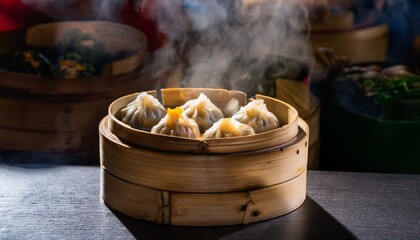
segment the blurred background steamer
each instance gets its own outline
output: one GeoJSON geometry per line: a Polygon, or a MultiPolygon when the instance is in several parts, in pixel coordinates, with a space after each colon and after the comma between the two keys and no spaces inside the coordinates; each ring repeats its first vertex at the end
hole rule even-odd
{"type": "Polygon", "coordinates": [[[9,50],[2,49],[0,78],[0,145],[3,151],[9,153],[14,162],[21,155],[37,153],[51,156],[50,161],[57,163],[87,164],[98,163],[97,125],[107,110],[108,105],[117,97],[135,91],[154,88],[154,83],[148,79],[141,78],[138,72],[148,52],[148,45],[143,33],[129,26],[117,23],[101,21],[69,21],[43,24],[28,28],[22,39],[17,40],[18,44],[10,45],[9,50]]]}

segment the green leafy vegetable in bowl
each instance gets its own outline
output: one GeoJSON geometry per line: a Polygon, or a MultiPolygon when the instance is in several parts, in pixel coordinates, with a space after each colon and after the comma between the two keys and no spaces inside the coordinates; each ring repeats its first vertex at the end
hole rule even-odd
{"type": "Polygon", "coordinates": [[[420,91],[420,75],[410,72],[408,68],[404,65],[397,65],[390,67],[384,69],[376,65],[372,65],[364,67],[354,66],[349,68],[345,68],[343,71],[342,77],[353,80],[357,85],[364,90],[366,96],[370,96],[375,97],[376,100],[381,101],[383,97],[395,94],[415,92],[420,91]]]}
{"type": "Polygon", "coordinates": [[[52,66],[51,69],[52,76],[56,77],[69,78],[73,78],[93,76],[95,73],[95,69],[88,59],[84,58],[76,53],[69,53],[62,57],[57,60],[57,63],[52,66]]]}

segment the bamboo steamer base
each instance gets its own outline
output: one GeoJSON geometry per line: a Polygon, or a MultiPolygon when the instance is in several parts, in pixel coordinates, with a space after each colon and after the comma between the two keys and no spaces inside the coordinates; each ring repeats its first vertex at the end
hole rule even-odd
{"type": "Polygon", "coordinates": [[[294,178],[282,183],[254,190],[222,193],[194,193],[172,192],[149,188],[134,184],[123,180],[110,174],[102,168],[101,185],[101,196],[107,206],[131,217],[137,218],[162,224],[168,224],[182,226],[216,226],[242,224],[257,222],[273,218],[289,213],[302,205],[306,197],[306,171],[294,178]]]}

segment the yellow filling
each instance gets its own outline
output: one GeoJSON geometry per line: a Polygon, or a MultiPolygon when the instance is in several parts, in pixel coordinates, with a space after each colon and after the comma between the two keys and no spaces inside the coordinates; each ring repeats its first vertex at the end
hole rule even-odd
{"type": "Polygon", "coordinates": [[[178,107],[177,107],[173,109],[169,108],[167,110],[168,119],[167,120],[167,124],[171,126],[172,127],[176,121],[178,121],[181,117],[182,114],[184,110],[182,108],[178,107]]]}
{"type": "Polygon", "coordinates": [[[260,114],[261,116],[261,112],[259,111],[255,108],[251,108],[247,110],[246,113],[249,118],[254,118],[259,116],[260,114]]]}
{"type": "Polygon", "coordinates": [[[235,128],[231,122],[231,119],[229,118],[224,118],[226,119],[222,119],[219,126],[220,131],[224,133],[230,133],[235,136],[240,135],[240,133],[237,128],[235,128]]]}

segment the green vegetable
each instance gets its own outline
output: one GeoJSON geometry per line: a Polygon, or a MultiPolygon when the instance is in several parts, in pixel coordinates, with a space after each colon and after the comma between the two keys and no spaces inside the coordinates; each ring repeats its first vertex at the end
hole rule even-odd
{"type": "Polygon", "coordinates": [[[70,53],[58,59],[56,64],[52,65],[51,70],[51,74],[55,77],[69,78],[86,77],[95,75],[95,70],[89,59],[84,58],[77,53],[70,53]]]}

